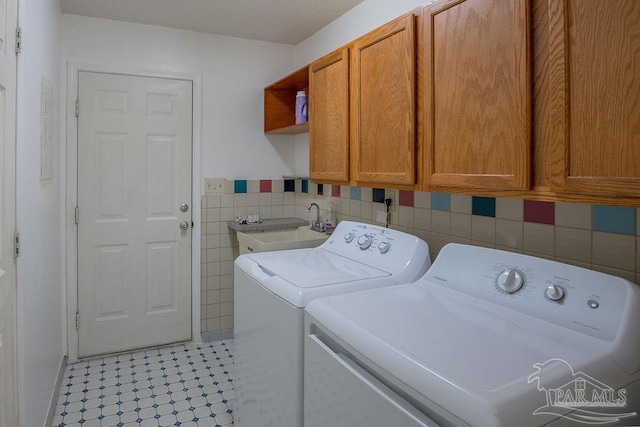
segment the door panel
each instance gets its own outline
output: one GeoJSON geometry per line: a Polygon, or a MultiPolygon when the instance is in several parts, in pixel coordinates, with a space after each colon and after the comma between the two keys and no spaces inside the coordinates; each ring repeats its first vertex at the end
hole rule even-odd
{"type": "Polygon", "coordinates": [[[191,226],[191,211],[181,212],[179,206],[185,202],[191,207],[191,133],[192,90],[190,82],[174,80],[81,72],[79,78],[78,167],[78,203],[79,209],[78,254],[79,358],[187,340],[191,338],[191,229],[181,231],[180,223],[184,221],[191,226]]]}
{"type": "Polygon", "coordinates": [[[317,180],[345,183],[349,181],[349,50],[344,48],[317,60],[310,67],[310,106],[309,110],[310,136],[310,178],[317,180]]]}
{"type": "Polygon", "coordinates": [[[0,427],[14,427],[18,425],[17,351],[16,283],[15,264],[13,253],[13,237],[16,229],[15,216],[15,188],[16,110],[16,77],[15,30],[17,23],[17,0],[0,0],[0,427]]]}
{"type": "Polygon", "coordinates": [[[424,10],[424,63],[425,149],[426,185],[431,186],[489,189],[493,190],[528,189],[530,184],[532,135],[531,128],[531,104],[530,5],[528,0],[451,0],[426,6],[424,10]]]}
{"type": "Polygon", "coordinates": [[[355,41],[353,52],[353,62],[351,102],[353,117],[352,137],[354,152],[354,178],[357,183],[370,186],[374,184],[413,185],[416,181],[416,47],[416,18],[412,13],[384,25],[355,41]]]}
{"type": "Polygon", "coordinates": [[[549,0],[549,44],[551,147],[558,147],[553,153],[551,174],[554,189],[579,194],[640,197],[640,117],[638,110],[640,95],[640,64],[637,59],[640,52],[640,3],[636,0],[610,0],[606,2],[567,0],[549,0]]]}

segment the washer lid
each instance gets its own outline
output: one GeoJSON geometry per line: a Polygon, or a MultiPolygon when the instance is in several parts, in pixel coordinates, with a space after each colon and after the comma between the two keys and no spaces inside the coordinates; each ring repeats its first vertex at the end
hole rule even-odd
{"type": "Polygon", "coordinates": [[[264,271],[273,276],[277,276],[300,288],[311,288],[335,284],[390,276],[390,273],[375,268],[325,250],[316,248],[257,253],[246,256],[262,267],[264,271]]]}
{"type": "Polygon", "coordinates": [[[295,307],[303,308],[313,299],[378,287],[394,285],[393,275],[389,273],[341,256],[319,248],[293,250],[242,255],[236,259],[235,265],[249,275],[262,286],[295,307]]]}
{"type": "MultiPolygon", "coordinates": [[[[408,388],[472,425],[527,425],[533,411],[544,404],[544,395],[529,378],[536,373],[535,364],[541,365],[552,359],[561,359],[569,363],[576,372],[583,370],[597,378],[606,368],[608,382],[613,371],[620,380],[620,370],[600,352],[592,347],[594,339],[571,331],[567,333],[555,325],[437,286],[422,282],[342,295],[312,301],[305,310],[324,328],[391,375],[390,380],[408,388]]],[[[566,369],[559,365],[544,372],[547,387],[551,384],[560,387],[568,382],[566,369]]]]}

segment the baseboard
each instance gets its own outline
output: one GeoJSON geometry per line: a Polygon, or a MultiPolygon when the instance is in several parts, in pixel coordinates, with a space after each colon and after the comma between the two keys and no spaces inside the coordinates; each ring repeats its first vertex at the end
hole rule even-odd
{"type": "Polygon", "coordinates": [[[225,330],[213,331],[209,332],[205,332],[201,334],[203,342],[207,342],[224,340],[233,339],[233,329],[227,329],[225,330]]]}
{"type": "Polygon", "coordinates": [[[48,427],[52,425],[56,410],[59,393],[60,388],[63,380],[65,371],[67,364],[67,355],[63,355],[61,360],[57,377],[51,399],[44,427],[48,427]]]}

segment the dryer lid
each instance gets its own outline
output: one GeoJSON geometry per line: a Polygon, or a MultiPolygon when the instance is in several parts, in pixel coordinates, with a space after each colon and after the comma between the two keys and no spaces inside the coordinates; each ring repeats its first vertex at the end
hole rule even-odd
{"type": "Polygon", "coordinates": [[[366,357],[406,387],[470,424],[481,425],[529,425],[531,413],[544,404],[544,395],[537,386],[536,372],[539,366],[545,366],[543,375],[548,387],[559,388],[573,379],[567,373],[570,365],[577,372],[582,371],[601,379],[611,386],[622,386],[628,378],[600,349],[594,348],[591,338],[494,305],[481,303],[476,298],[458,294],[440,286],[430,286],[422,282],[336,296],[313,301],[305,309],[322,328],[330,331],[358,353],[366,357]],[[565,363],[545,363],[561,359],[565,363]]]}

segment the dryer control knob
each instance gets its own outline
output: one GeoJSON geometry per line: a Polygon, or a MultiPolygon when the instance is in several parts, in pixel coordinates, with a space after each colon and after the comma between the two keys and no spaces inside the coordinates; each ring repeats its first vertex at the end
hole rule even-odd
{"type": "Polygon", "coordinates": [[[499,288],[509,293],[513,293],[518,291],[522,286],[524,282],[522,275],[518,271],[514,269],[507,269],[500,274],[497,279],[497,284],[499,288]]]}
{"type": "Polygon", "coordinates": [[[355,235],[353,233],[349,232],[346,234],[345,234],[344,238],[347,243],[349,243],[354,240],[355,235]]]}
{"type": "Polygon", "coordinates": [[[381,242],[378,246],[378,248],[381,254],[388,252],[391,246],[392,245],[388,242],[381,242]]]}
{"type": "Polygon", "coordinates": [[[368,249],[371,245],[373,241],[373,237],[365,234],[365,235],[360,236],[357,241],[358,245],[359,245],[360,249],[364,250],[368,249]]]}
{"type": "Polygon", "coordinates": [[[565,295],[563,288],[555,284],[552,284],[547,287],[545,294],[550,300],[556,301],[560,301],[565,295]]]}

